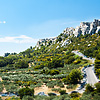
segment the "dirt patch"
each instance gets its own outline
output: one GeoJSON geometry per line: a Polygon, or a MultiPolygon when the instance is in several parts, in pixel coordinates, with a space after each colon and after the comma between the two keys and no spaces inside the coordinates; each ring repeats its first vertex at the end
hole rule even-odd
{"type": "Polygon", "coordinates": [[[6,100],[7,99],[12,97],[1,97],[2,100],[6,100]]]}
{"type": "MultiPolygon", "coordinates": [[[[36,96],[39,92],[45,92],[43,93],[47,94],[51,92],[58,94],[59,94],[59,92],[53,91],[51,90],[54,88],[49,88],[45,85],[40,86],[42,87],[37,87],[34,89],[35,93],[36,96]]],[[[64,88],[61,88],[56,86],[53,87],[57,89],[60,88],[62,90],[66,90],[67,93],[72,91],[76,89],[67,89],[66,86],[68,85],[64,85],[64,88]]],[[[76,87],[77,88],[79,85],[76,87]]]]}
{"type": "Polygon", "coordinates": [[[0,76],[0,80],[2,83],[2,78],[0,76]]]}
{"type": "Polygon", "coordinates": [[[3,84],[4,89],[3,89],[2,93],[6,93],[7,92],[3,84]]]}
{"type": "Polygon", "coordinates": [[[36,87],[34,90],[36,95],[37,94],[40,92],[45,92],[43,93],[47,94],[51,92],[55,92],[54,93],[56,92],[52,91],[52,88],[49,88],[45,85],[40,86],[42,87],[36,87]]]}

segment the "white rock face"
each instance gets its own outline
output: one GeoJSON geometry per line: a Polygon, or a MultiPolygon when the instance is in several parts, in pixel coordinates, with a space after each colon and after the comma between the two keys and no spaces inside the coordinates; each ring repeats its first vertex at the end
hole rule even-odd
{"type": "Polygon", "coordinates": [[[81,31],[82,33],[80,34],[84,35],[89,33],[90,25],[90,23],[88,22],[84,23],[86,22],[82,22],[80,25],[81,31]]]}
{"type": "MultiPolygon", "coordinates": [[[[72,27],[64,29],[65,30],[61,33],[64,35],[69,37],[70,36],[74,36],[79,37],[82,33],[82,35],[89,34],[91,35],[99,32],[100,30],[100,20],[98,19],[96,19],[92,22],[81,22],[79,27],[78,25],[76,28],[74,28],[72,27]]],[[[47,39],[49,38],[45,39],[40,39],[37,43],[36,47],[40,47],[41,43],[42,44],[46,46],[50,40],[51,41],[52,41],[53,44],[55,44],[57,39],[59,38],[57,37],[53,38],[51,38],[47,39]]],[[[66,41],[61,41],[63,47],[64,46],[70,44],[71,42],[69,44],[68,40],[64,40],[66,41]]],[[[63,39],[66,38],[61,36],[62,40],[63,39]]]]}
{"type": "Polygon", "coordinates": [[[80,36],[82,32],[81,33],[81,28],[79,26],[75,28],[75,31],[73,31],[74,36],[78,37],[79,36],[80,36]]]}
{"type": "Polygon", "coordinates": [[[82,33],[82,35],[89,34],[91,35],[99,32],[100,30],[100,20],[95,19],[93,22],[81,22],[79,27],[78,25],[75,29],[71,27],[72,28],[66,28],[63,33],[64,34],[68,34],[66,35],[70,36],[74,34],[74,36],[79,37],[82,33]]]}
{"type": "Polygon", "coordinates": [[[66,28],[63,32],[63,34],[67,34],[67,36],[68,36],[72,35],[74,30],[76,30],[72,27],[68,28],[66,28]]]}
{"type": "Polygon", "coordinates": [[[96,32],[97,34],[100,30],[100,26],[98,26],[96,32]]]}

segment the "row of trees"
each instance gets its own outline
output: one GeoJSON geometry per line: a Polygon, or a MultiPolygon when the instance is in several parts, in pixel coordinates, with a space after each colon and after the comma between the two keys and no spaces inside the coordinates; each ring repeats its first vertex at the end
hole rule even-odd
{"type": "Polygon", "coordinates": [[[95,65],[95,70],[97,75],[100,76],[100,53],[96,56],[95,65]]]}
{"type": "Polygon", "coordinates": [[[62,59],[58,59],[54,58],[50,61],[49,61],[42,63],[34,68],[36,69],[40,69],[41,68],[48,67],[49,69],[61,67],[64,67],[64,61],[63,63],[62,59]]]}

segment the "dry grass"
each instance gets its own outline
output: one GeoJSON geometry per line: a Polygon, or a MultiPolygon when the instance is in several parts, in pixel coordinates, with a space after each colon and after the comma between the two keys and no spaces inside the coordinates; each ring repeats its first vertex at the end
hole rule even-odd
{"type": "MultiPolygon", "coordinates": [[[[45,92],[43,93],[47,94],[51,92],[58,94],[59,94],[59,92],[53,91],[51,90],[54,88],[49,88],[45,85],[40,86],[42,87],[37,87],[34,89],[35,93],[36,96],[39,92],[45,92]]],[[[67,89],[66,86],[68,85],[64,85],[64,88],[61,88],[61,90],[66,90],[66,92],[70,92],[76,89],[67,89]]],[[[61,87],[55,86],[53,87],[57,89],[61,87]]],[[[78,84],[76,88],[80,86],[78,84]]]]}

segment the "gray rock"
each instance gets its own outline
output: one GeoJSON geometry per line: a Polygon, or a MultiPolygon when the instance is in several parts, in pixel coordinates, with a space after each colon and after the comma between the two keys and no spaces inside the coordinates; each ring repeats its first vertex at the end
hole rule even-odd
{"type": "MultiPolygon", "coordinates": [[[[63,39],[66,37],[63,36],[69,36],[68,37],[69,39],[70,36],[74,36],[79,37],[82,33],[82,35],[89,34],[91,35],[99,32],[100,30],[100,20],[98,19],[94,19],[94,21],[92,22],[81,22],[79,27],[78,25],[76,28],[74,28],[72,27],[64,29],[64,32],[63,30],[62,34],[65,35],[60,37],[63,39]]],[[[46,45],[48,45],[48,42],[51,41],[52,41],[53,44],[55,44],[57,39],[59,38],[57,37],[53,38],[51,38],[47,39],[49,38],[43,39],[41,39],[38,41],[36,46],[37,48],[40,47],[41,44],[46,45]]],[[[62,46],[64,46],[69,44],[72,43],[67,41],[69,40],[66,40],[61,42],[62,46]]]]}

